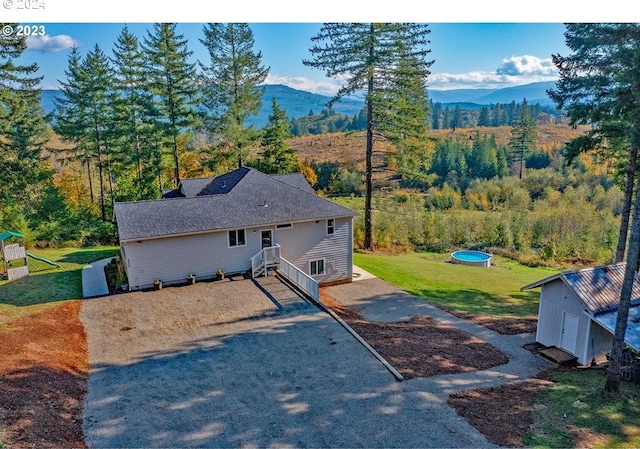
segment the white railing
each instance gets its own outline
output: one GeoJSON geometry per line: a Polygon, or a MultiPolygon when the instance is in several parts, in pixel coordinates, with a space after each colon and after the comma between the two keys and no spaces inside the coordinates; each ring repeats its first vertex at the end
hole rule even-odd
{"type": "Polygon", "coordinates": [[[281,274],[305,293],[311,297],[314,301],[319,302],[319,283],[314,279],[289,262],[285,258],[280,258],[280,263],[278,271],[281,274]]]}
{"type": "Polygon", "coordinates": [[[252,257],[251,256],[252,273],[252,277],[255,277],[264,272],[266,276],[267,268],[271,267],[275,267],[279,265],[281,259],[280,256],[280,245],[276,244],[275,246],[263,248],[263,249],[252,257]]]}
{"type": "Polygon", "coordinates": [[[25,247],[18,244],[11,244],[4,247],[4,257],[5,261],[8,261],[18,259],[22,259],[26,258],[25,247]]]}

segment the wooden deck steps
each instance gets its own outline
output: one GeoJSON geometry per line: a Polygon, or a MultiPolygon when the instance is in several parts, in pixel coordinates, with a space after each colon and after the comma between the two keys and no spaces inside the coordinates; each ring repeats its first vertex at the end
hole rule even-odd
{"type": "Polygon", "coordinates": [[[550,347],[546,347],[539,350],[538,354],[547,359],[562,366],[576,366],[578,358],[561,349],[554,346],[550,347]]]}

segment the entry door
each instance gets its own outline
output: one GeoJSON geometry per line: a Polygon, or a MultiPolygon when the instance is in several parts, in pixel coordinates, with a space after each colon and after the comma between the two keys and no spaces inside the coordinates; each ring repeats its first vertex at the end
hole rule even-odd
{"type": "Polygon", "coordinates": [[[261,233],[261,248],[271,247],[273,246],[272,235],[272,230],[262,230],[261,233]]]}
{"type": "Polygon", "coordinates": [[[562,333],[561,336],[560,347],[575,356],[575,353],[577,348],[578,326],[579,321],[577,317],[573,315],[563,311],[562,333]]]}

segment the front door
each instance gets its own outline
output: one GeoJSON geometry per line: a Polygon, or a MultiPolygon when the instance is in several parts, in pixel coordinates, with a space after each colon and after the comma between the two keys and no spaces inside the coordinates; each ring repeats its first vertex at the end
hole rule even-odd
{"type": "Polygon", "coordinates": [[[563,311],[562,331],[560,343],[560,347],[568,352],[574,356],[577,348],[578,326],[579,321],[577,316],[568,313],[563,311]]]}
{"type": "Polygon", "coordinates": [[[274,246],[273,245],[272,238],[272,230],[262,230],[261,233],[261,248],[265,248],[274,246]]]}

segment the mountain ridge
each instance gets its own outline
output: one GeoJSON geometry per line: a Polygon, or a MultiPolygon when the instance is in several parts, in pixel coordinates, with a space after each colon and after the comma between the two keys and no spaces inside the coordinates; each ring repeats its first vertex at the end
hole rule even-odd
{"type": "MultiPolygon", "coordinates": [[[[554,105],[553,101],[547,95],[547,90],[555,87],[555,82],[540,82],[499,89],[472,89],[428,90],[429,98],[435,103],[442,103],[448,106],[459,105],[463,108],[477,109],[483,106],[499,103],[506,104],[513,102],[519,103],[526,98],[529,104],[554,105]]],[[[275,98],[280,108],[286,112],[288,118],[298,118],[312,113],[317,114],[326,108],[326,104],[332,97],[292,88],[281,84],[265,85],[265,92],[263,105],[257,116],[251,119],[250,123],[257,127],[263,127],[268,121],[268,117],[271,113],[271,99],[275,98]]],[[[335,112],[351,116],[359,113],[365,104],[363,99],[348,97],[334,104],[332,108],[335,112]]],[[[42,90],[41,105],[47,114],[53,113],[55,107],[54,99],[60,96],[61,90],[42,90]]]]}

